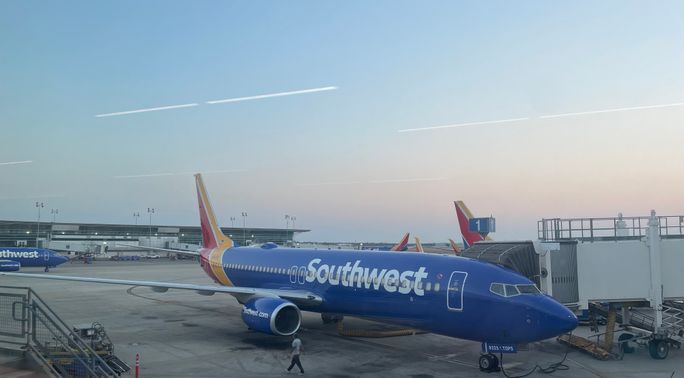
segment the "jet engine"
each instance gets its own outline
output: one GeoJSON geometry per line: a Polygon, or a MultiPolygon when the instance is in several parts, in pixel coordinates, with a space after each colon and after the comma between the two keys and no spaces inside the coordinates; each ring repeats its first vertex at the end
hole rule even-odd
{"type": "Polygon", "coordinates": [[[297,306],[290,302],[280,298],[270,297],[259,297],[251,299],[244,304],[242,311],[242,319],[249,328],[256,331],[277,335],[286,336],[294,334],[299,328],[301,324],[301,313],[297,306]]]}
{"type": "Polygon", "coordinates": [[[18,261],[6,260],[0,260],[0,271],[5,272],[17,271],[20,270],[21,265],[18,261]]]}

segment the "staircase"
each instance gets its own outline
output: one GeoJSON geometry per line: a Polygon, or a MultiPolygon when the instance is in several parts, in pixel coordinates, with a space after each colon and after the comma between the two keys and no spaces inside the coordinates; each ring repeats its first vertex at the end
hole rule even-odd
{"type": "Polygon", "coordinates": [[[59,317],[31,288],[23,287],[0,286],[0,344],[4,350],[13,350],[33,359],[40,365],[47,376],[54,377],[75,377],[79,378],[102,377],[115,377],[119,375],[94,349],[69,327],[59,317]]]}

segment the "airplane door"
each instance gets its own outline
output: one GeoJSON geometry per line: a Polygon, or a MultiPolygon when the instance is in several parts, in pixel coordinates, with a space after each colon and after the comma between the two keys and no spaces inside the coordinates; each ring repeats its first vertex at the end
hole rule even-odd
{"type": "Polygon", "coordinates": [[[44,252],[43,256],[44,258],[44,262],[47,264],[49,262],[50,258],[50,254],[48,252],[44,252]]]}
{"type": "Polygon", "coordinates": [[[463,291],[468,272],[454,271],[451,275],[449,281],[447,292],[447,306],[449,310],[458,311],[462,311],[464,303],[463,302],[463,291]]]}

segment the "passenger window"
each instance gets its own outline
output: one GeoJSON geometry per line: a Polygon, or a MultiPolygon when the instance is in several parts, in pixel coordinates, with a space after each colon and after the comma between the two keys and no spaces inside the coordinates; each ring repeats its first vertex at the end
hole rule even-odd
{"type": "Polygon", "coordinates": [[[430,291],[431,290],[431,286],[432,286],[431,282],[427,282],[425,288],[426,291],[430,291]]]}
{"type": "Polygon", "coordinates": [[[510,297],[515,296],[520,294],[520,293],[517,288],[513,285],[505,285],[505,287],[506,297],[510,297]]]}
{"type": "Polygon", "coordinates": [[[434,287],[434,291],[438,292],[440,287],[440,283],[435,283],[434,287]]]}
{"type": "Polygon", "coordinates": [[[506,296],[504,289],[504,285],[500,283],[492,283],[490,286],[490,291],[495,294],[502,296],[506,296]]]}
{"type": "Polygon", "coordinates": [[[422,290],[423,286],[422,282],[418,282],[416,283],[416,287],[418,290],[422,290]]]}

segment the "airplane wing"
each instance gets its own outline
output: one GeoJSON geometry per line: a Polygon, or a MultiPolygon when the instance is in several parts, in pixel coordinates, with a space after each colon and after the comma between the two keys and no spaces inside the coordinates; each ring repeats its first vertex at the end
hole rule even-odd
{"type": "Polygon", "coordinates": [[[42,274],[0,272],[0,275],[29,278],[83,282],[109,284],[132,286],[143,286],[148,287],[157,292],[165,292],[171,289],[192,290],[204,295],[212,295],[215,293],[225,293],[233,295],[241,303],[254,296],[263,297],[278,297],[289,300],[296,304],[318,305],[323,301],[322,297],[307,291],[280,289],[270,289],[243,287],[189,284],[148,281],[128,280],[66,276],[42,274]]]}
{"type": "Polygon", "coordinates": [[[172,249],[168,249],[155,247],[132,245],[120,243],[115,244],[118,245],[142,249],[146,249],[167,252],[185,254],[197,256],[201,254],[197,251],[180,250],[172,249]]]}

